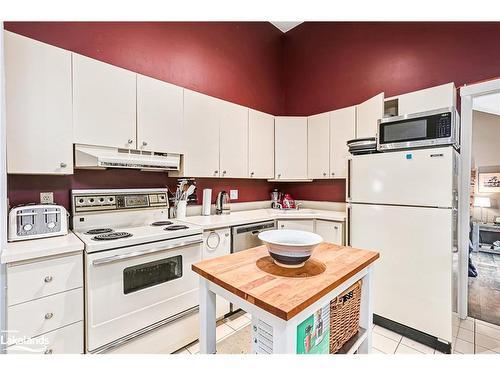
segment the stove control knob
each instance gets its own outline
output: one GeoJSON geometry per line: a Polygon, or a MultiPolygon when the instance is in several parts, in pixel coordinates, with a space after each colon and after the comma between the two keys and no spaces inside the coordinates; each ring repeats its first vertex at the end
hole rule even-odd
{"type": "Polygon", "coordinates": [[[53,229],[56,225],[56,223],[54,222],[49,222],[47,225],[47,226],[49,229],[53,229]]]}
{"type": "Polygon", "coordinates": [[[23,226],[23,230],[26,231],[31,231],[33,227],[32,224],[26,224],[23,226]]]}

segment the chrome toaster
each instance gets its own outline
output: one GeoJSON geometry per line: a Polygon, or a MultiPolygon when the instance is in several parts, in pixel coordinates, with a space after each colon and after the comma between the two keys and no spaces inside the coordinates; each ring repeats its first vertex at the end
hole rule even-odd
{"type": "Polygon", "coordinates": [[[42,238],[68,234],[68,215],[66,209],[62,206],[50,204],[31,204],[12,208],[9,213],[9,223],[8,242],[23,240],[42,238]]]}

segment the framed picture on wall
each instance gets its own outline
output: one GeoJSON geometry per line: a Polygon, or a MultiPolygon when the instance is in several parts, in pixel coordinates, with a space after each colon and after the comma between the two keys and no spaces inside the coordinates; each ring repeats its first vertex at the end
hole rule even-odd
{"type": "Polygon", "coordinates": [[[500,172],[495,172],[481,173],[481,171],[478,175],[478,191],[481,193],[500,193],[500,172]]]}

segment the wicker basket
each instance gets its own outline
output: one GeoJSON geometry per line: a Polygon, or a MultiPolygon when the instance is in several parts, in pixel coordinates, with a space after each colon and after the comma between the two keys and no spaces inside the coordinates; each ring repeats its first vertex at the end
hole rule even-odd
{"type": "Polygon", "coordinates": [[[359,328],[359,322],[361,298],[361,287],[362,283],[361,280],[354,284],[330,302],[330,353],[333,354],[337,352],[348,340],[358,332],[359,328]]]}

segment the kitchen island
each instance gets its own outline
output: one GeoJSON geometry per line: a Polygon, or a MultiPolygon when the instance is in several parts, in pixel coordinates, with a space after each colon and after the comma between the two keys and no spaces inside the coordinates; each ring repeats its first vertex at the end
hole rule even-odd
{"type": "MultiPolygon", "coordinates": [[[[216,353],[216,320],[215,307],[216,295],[221,296],[252,315],[252,353],[274,353],[278,354],[311,353],[310,333],[314,327],[317,333],[315,316],[323,315],[327,318],[321,331],[329,331],[329,307],[332,300],[358,281],[362,281],[359,325],[361,329],[341,348],[340,353],[369,353],[371,346],[372,308],[371,299],[372,264],[379,256],[378,252],[356,249],[322,242],[315,250],[312,257],[303,267],[296,269],[278,267],[270,259],[266,246],[261,246],[225,256],[207,260],[195,264],[191,267],[200,276],[200,353],[216,353]]],[[[315,352],[329,352],[324,343],[317,348],[324,348],[315,352]]]]}

